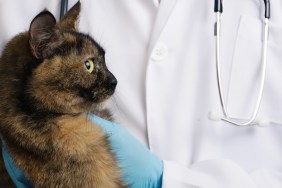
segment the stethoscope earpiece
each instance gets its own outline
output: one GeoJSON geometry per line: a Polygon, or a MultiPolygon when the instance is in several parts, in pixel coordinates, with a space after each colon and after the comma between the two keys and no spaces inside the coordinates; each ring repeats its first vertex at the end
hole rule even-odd
{"type": "Polygon", "coordinates": [[[222,13],[223,11],[222,0],[215,0],[214,11],[214,12],[218,12],[222,13]]]}
{"type": "Polygon", "coordinates": [[[269,20],[270,16],[270,0],[264,0],[265,8],[265,18],[268,18],[269,20]]]}

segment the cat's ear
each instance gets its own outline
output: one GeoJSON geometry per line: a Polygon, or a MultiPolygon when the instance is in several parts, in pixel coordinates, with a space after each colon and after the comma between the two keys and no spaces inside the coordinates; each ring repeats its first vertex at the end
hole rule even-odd
{"type": "Polygon", "coordinates": [[[59,28],[74,30],[77,30],[77,22],[81,7],[81,4],[79,0],[62,18],[58,23],[59,24],[57,24],[59,28]]]}
{"type": "Polygon", "coordinates": [[[59,37],[55,29],[56,21],[53,15],[48,11],[43,11],[34,18],[30,25],[29,34],[29,43],[32,54],[37,58],[44,58],[48,55],[48,51],[52,50],[54,46],[57,46],[60,41],[61,40],[58,40],[59,37]]]}

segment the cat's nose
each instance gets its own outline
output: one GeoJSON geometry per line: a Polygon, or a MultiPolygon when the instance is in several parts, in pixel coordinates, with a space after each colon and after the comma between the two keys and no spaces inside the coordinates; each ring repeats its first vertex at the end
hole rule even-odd
{"type": "Polygon", "coordinates": [[[108,81],[110,89],[115,89],[117,85],[118,82],[116,78],[111,74],[108,79],[110,79],[108,81]]]}
{"type": "Polygon", "coordinates": [[[114,88],[116,87],[118,82],[116,78],[114,77],[113,77],[110,82],[110,83],[113,89],[114,88]]]}

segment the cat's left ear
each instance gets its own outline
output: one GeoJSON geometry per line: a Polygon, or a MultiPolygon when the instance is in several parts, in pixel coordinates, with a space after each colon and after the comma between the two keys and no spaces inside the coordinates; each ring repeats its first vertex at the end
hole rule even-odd
{"type": "Polygon", "coordinates": [[[29,43],[32,54],[37,58],[41,59],[47,57],[54,48],[55,47],[59,45],[62,41],[58,32],[57,33],[56,25],[56,21],[54,17],[49,11],[45,10],[36,16],[33,20],[30,25],[29,34],[29,43]]]}
{"type": "Polygon", "coordinates": [[[57,26],[60,28],[73,30],[77,30],[77,25],[79,13],[80,13],[81,5],[80,1],[78,1],[63,17],[58,23],[57,26]]]}

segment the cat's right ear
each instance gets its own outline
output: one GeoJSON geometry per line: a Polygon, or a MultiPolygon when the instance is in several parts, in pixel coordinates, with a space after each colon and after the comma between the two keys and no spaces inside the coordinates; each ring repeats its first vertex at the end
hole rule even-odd
{"type": "Polygon", "coordinates": [[[79,0],[63,17],[58,23],[58,27],[65,29],[74,30],[76,31],[77,29],[78,19],[80,12],[81,8],[81,4],[79,0]]]}
{"type": "Polygon", "coordinates": [[[43,11],[34,18],[30,25],[29,34],[29,43],[31,51],[34,56],[39,59],[41,58],[45,58],[48,54],[48,52],[52,50],[54,46],[57,46],[60,41],[57,33],[55,28],[56,22],[56,20],[54,16],[48,11],[43,11]]]}

